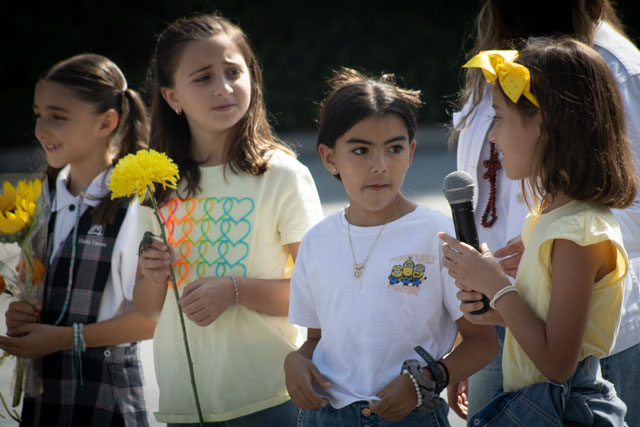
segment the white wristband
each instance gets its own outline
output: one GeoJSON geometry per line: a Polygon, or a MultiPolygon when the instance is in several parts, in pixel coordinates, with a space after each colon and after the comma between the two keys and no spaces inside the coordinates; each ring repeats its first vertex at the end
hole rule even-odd
{"type": "Polygon", "coordinates": [[[509,285],[504,287],[495,293],[489,304],[492,309],[496,309],[495,304],[499,298],[503,296],[505,294],[511,292],[518,292],[517,288],[513,285],[509,285]]]}

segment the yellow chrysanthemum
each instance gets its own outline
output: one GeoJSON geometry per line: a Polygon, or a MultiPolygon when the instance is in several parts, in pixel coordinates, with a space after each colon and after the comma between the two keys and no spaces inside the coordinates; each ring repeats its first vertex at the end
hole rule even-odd
{"type": "Polygon", "coordinates": [[[22,230],[30,221],[34,214],[36,206],[36,202],[40,195],[42,188],[42,182],[38,179],[28,182],[24,180],[19,181],[15,189],[10,182],[3,182],[4,195],[0,196],[0,233],[8,234],[12,235],[22,230]]]}
{"type": "Polygon", "coordinates": [[[154,191],[155,187],[153,183],[157,183],[166,188],[176,189],[179,178],[179,172],[176,164],[168,157],[163,153],[151,149],[149,150],[140,150],[135,154],[130,154],[119,160],[115,167],[110,181],[108,185],[112,193],[110,198],[127,197],[135,194],[141,202],[146,198],[147,191],[154,191]]]}

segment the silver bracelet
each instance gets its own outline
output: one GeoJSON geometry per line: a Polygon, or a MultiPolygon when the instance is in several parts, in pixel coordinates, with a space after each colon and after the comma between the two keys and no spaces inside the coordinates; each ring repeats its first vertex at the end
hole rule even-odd
{"type": "Polygon", "coordinates": [[[234,289],[235,297],[234,296],[234,301],[232,305],[235,305],[239,303],[239,291],[238,284],[235,277],[232,274],[230,277],[232,281],[234,289]]]}
{"type": "Polygon", "coordinates": [[[505,294],[511,292],[518,292],[517,288],[513,285],[508,285],[497,291],[491,300],[489,304],[492,309],[496,309],[495,304],[499,298],[503,296],[505,294]]]}
{"type": "Polygon", "coordinates": [[[417,379],[410,373],[408,369],[403,369],[401,374],[405,374],[408,375],[413,384],[416,391],[417,399],[416,409],[422,406],[422,395],[417,379]]]}

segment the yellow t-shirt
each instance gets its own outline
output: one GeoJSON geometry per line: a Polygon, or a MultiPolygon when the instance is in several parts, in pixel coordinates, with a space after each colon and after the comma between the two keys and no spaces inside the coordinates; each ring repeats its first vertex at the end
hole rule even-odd
{"type": "MultiPolygon", "coordinates": [[[[292,157],[276,150],[269,161],[269,170],[259,177],[243,173],[235,174],[223,166],[201,167],[200,194],[184,201],[174,197],[161,208],[161,216],[166,225],[169,243],[174,246],[176,279],[180,295],[185,285],[201,277],[231,275],[265,279],[278,279],[290,277],[292,265],[284,245],[300,241],[305,231],[322,218],[322,210],[314,182],[307,168],[292,157]]],[[[185,318],[186,326],[200,402],[205,421],[212,422],[232,419],[278,405],[288,400],[284,379],[283,365],[286,354],[294,349],[298,330],[288,322],[287,316],[273,316],[237,305],[231,307],[209,326],[201,327],[185,318]]],[[[154,335],[154,361],[160,393],[159,411],[155,415],[158,422],[177,423],[198,423],[174,292],[169,288],[154,335]]],[[[139,218],[140,237],[147,229],[159,234],[159,226],[150,208],[142,208],[139,218]]]]}
{"type": "MultiPolygon", "coordinates": [[[[572,241],[582,246],[590,245],[610,240],[617,249],[617,261],[614,270],[594,284],[590,312],[585,335],[579,358],[581,360],[590,355],[601,357],[608,355],[613,346],[619,325],[623,294],[623,280],[628,268],[628,261],[617,221],[609,209],[585,202],[573,201],[545,214],[528,214],[522,229],[522,238],[525,248],[515,283],[521,297],[540,319],[546,321],[548,313],[551,291],[551,254],[554,239],[564,239],[572,241]]],[[[532,384],[548,381],[527,355],[507,328],[504,344],[502,364],[503,374],[503,387],[506,392],[515,391],[532,384]]]]}

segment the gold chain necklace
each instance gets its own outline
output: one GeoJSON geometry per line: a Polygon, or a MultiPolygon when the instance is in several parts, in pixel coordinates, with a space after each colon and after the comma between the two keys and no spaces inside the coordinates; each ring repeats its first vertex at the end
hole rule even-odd
{"type": "Polygon", "coordinates": [[[402,197],[399,201],[393,212],[385,222],[380,230],[377,235],[368,253],[361,264],[358,264],[356,261],[350,231],[350,223],[347,214],[349,212],[345,212],[345,214],[347,221],[348,239],[352,255],[354,272],[353,273],[355,278],[360,280],[360,288],[362,284],[362,277],[363,271],[370,256],[374,248],[377,243],[382,232],[386,226],[395,215],[399,209],[402,202],[402,197]]]}

